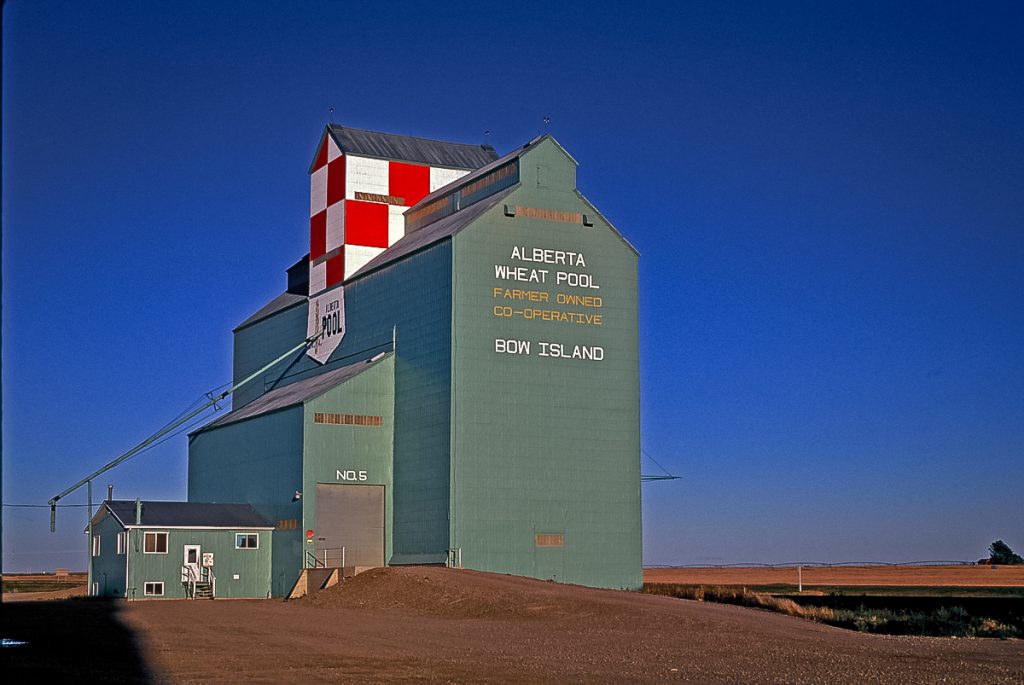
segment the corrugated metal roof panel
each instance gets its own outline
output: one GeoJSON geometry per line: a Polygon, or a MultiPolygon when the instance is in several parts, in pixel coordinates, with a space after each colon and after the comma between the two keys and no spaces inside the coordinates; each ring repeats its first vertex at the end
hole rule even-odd
{"type": "MultiPolygon", "coordinates": [[[[141,525],[149,527],[211,527],[234,528],[272,528],[273,524],[261,515],[250,504],[230,503],[212,503],[149,501],[142,501],[141,525]]],[[[112,500],[103,503],[124,526],[135,526],[135,500],[112,500]]]]}
{"type": "Polygon", "coordinates": [[[517,184],[497,194],[406,235],[389,248],[370,261],[350,277],[346,283],[429,246],[458,232],[467,226],[484,213],[498,204],[519,187],[517,184]]]}
{"type": "Polygon", "coordinates": [[[462,177],[438,189],[422,198],[408,210],[415,209],[449,193],[459,187],[466,186],[495,169],[512,160],[517,158],[544,138],[546,134],[537,137],[522,146],[462,177]]]}
{"type": "Polygon", "coordinates": [[[307,296],[284,292],[265,305],[233,329],[235,331],[252,324],[271,315],[307,300],[307,296]]]}
{"type": "Polygon", "coordinates": [[[328,129],[343,153],[414,162],[438,166],[466,169],[476,169],[485,165],[497,158],[497,154],[493,148],[487,145],[476,145],[432,140],[408,136],[369,131],[330,124],[328,129]]]}
{"type": "Polygon", "coordinates": [[[197,432],[222,426],[302,403],[326,392],[337,385],[352,378],[377,363],[368,360],[364,360],[304,379],[279,388],[273,389],[254,400],[196,431],[197,432]]]}

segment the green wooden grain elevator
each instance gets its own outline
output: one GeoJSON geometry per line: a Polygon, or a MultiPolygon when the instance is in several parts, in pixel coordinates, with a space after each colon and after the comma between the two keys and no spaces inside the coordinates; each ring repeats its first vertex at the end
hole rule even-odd
{"type": "Polygon", "coordinates": [[[235,395],[232,411],[190,435],[188,498],[194,502],[245,502],[273,523],[272,594],[286,595],[302,568],[438,564],[601,587],[638,588],[642,583],[637,252],[575,188],[576,161],[547,134],[500,158],[492,148],[365,131],[331,124],[322,134],[311,165],[310,253],[289,269],[287,289],[234,329],[234,378],[243,378],[308,337],[316,341],[235,395]]]}

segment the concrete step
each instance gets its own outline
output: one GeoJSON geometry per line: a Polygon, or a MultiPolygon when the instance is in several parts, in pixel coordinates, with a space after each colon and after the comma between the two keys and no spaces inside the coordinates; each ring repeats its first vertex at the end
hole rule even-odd
{"type": "Polygon", "coordinates": [[[337,569],[329,568],[317,568],[315,569],[302,569],[297,580],[288,596],[288,599],[295,599],[318,591],[326,586],[336,584],[337,569]]]}
{"type": "Polygon", "coordinates": [[[335,585],[346,578],[350,578],[376,567],[372,566],[347,566],[340,568],[325,568],[303,569],[300,573],[296,582],[287,597],[289,599],[295,599],[335,585]]]}

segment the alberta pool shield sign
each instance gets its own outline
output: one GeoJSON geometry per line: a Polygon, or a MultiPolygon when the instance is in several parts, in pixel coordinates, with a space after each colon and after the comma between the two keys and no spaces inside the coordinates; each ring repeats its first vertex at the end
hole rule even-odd
{"type": "Polygon", "coordinates": [[[321,336],[307,349],[307,354],[321,365],[326,362],[342,340],[345,332],[345,312],[344,287],[338,287],[309,298],[307,329],[307,337],[311,338],[323,332],[321,336]]]}

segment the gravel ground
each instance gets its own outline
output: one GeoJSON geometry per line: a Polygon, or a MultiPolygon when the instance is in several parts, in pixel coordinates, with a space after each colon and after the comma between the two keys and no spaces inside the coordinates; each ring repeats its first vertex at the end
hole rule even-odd
{"type": "MultiPolygon", "coordinates": [[[[297,601],[154,601],[115,605],[115,619],[132,636],[125,652],[137,655],[149,681],[170,683],[407,682],[561,683],[566,682],[603,682],[884,683],[1024,683],[1024,643],[1016,640],[898,637],[860,634],[758,610],[629,593],[597,590],[505,576],[418,566],[371,571],[323,593],[297,601]]],[[[30,609],[47,604],[34,602],[5,607],[4,629],[30,619],[30,609]],[[17,607],[23,613],[10,623],[7,609],[17,607]]],[[[28,664],[5,659],[5,670],[40,675],[28,664]]],[[[80,600],[56,603],[71,610],[95,604],[80,600]]]]}

